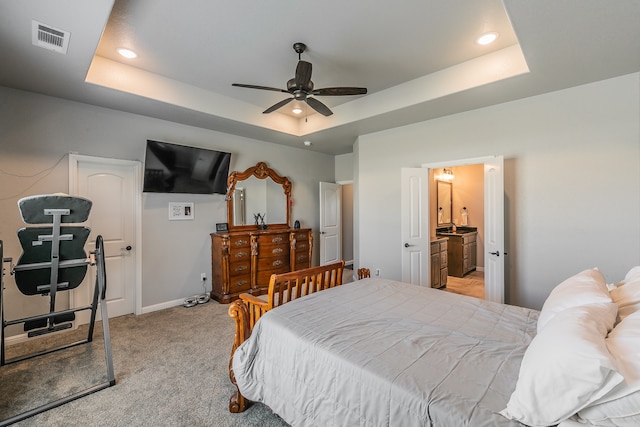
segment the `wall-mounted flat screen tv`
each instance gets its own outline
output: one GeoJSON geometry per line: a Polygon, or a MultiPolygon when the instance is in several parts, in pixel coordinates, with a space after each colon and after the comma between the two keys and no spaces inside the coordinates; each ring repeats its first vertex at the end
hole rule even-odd
{"type": "Polygon", "coordinates": [[[231,154],[226,152],[186,146],[151,140],[147,140],[144,169],[144,176],[143,191],[159,193],[217,194],[225,194],[227,189],[227,181],[231,154]]]}

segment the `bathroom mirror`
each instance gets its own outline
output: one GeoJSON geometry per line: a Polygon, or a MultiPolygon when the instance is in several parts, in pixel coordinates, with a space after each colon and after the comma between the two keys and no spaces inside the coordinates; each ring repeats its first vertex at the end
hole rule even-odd
{"type": "Polygon", "coordinates": [[[263,162],[259,162],[256,166],[251,167],[243,172],[234,171],[230,173],[228,180],[227,202],[228,206],[228,220],[230,229],[256,229],[255,214],[263,215],[265,225],[269,228],[290,228],[290,210],[291,184],[288,178],[281,176],[263,162]]]}
{"type": "Polygon", "coordinates": [[[443,225],[450,225],[452,222],[452,183],[444,181],[437,181],[437,222],[438,226],[443,225]]]}

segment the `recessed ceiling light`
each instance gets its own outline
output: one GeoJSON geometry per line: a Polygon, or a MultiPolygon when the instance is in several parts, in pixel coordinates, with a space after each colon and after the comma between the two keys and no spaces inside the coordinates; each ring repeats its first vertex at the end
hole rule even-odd
{"type": "Polygon", "coordinates": [[[295,114],[300,114],[302,111],[303,110],[299,108],[295,108],[291,111],[295,114]]]}
{"type": "Polygon", "coordinates": [[[116,50],[120,55],[128,59],[132,59],[137,58],[138,55],[134,52],[131,50],[124,48],[120,48],[116,50]]]}
{"type": "Polygon", "coordinates": [[[476,38],[476,43],[482,45],[486,45],[491,43],[495,41],[498,37],[498,33],[494,32],[490,32],[484,34],[477,39],[476,38]]]}

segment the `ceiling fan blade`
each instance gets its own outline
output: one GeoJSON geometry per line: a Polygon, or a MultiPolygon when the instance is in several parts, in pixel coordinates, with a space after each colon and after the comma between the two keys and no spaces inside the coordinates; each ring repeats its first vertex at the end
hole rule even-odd
{"type": "Polygon", "coordinates": [[[351,87],[333,87],[331,88],[323,88],[314,90],[310,93],[313,95],[322,96],[333,96],[354,95],[358,95],[367,94],[367,88],[351,87]]]}
{"type": "Polygon", "coordinates": [[[254,85],[243,84],[233,83],[232,86],[247,88],[265,90],[280,92],[289,93],[287,90],[269,87],[254,85]]]}
{"type": "Polygon", "coordinates": [[[324,104],[318,100],[314,98],[306,98],[306,102],[315,110],[321,114],[325,116],[329,116],[333,114],[331,110],[324,104]]]}
{"type": "Polygon", "coordinates": [[[264,111],[263,110],[263,114],[267,114],[272,112],[280,108],[285,105],[294,100],[294,98],[287,98],[275,104],[264,111]]]}
{"type": "Polygon", "coordinates": [[[297,88],[308,88],[311,80],[312,70],[312,64],[305,61],[299,60],[296,68],[295,81],[297,88]]]}

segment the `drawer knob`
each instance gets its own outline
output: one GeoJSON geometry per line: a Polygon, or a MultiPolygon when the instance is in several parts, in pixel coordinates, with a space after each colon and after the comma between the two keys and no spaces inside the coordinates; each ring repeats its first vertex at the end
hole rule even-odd
{"type": "Polygon", "coordinates": [[[281,260],[277,260],[272,263],[273,266],[281,266],[283,263],[283,261],[281,260]]]}
{"type": "Polygon", "coordinates": [[[239,266],[235,268],[235,271],[243,271],[247,269],[247,266],[245,265],[241,265],[243,266],[239,266]]]}

